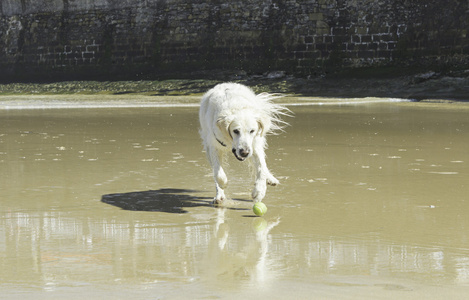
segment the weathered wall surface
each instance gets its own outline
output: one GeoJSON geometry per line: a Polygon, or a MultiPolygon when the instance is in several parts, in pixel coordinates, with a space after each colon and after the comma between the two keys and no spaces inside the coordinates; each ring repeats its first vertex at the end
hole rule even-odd
{"type": "Polygon", "coordinates": [[[146,73],[161,74],[171,72],[187,72],[203,69],[243,69],[249,72],[259,72],[278,69],[299,74],[317,74],[343,68],[387,65],[391,64],[456,66],[469,65],[469,42],[467,36],[469,25],[469,0],[430,1],[426,0],[165,0],[1,0],[0,5],[0,68],[1,78],[37,76],[81,77],[122,75],[131,76],[146,73]]]}

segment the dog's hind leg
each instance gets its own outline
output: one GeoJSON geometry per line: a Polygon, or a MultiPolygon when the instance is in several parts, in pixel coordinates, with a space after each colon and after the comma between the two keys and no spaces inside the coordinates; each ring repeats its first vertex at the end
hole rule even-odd
{"type": "Polygon", "coordinates": [[[225,196],[224,189],[226,188],[228,181],[227,177],[223,169],[221,164],[222,160],[222,153],[215,148],[211,147],[211,148],[207,149],[207,155],[213,170],[213,172],[216,188],[216,195],[213,202],[215,204],[221,204],[225,200],[225,196]]]}

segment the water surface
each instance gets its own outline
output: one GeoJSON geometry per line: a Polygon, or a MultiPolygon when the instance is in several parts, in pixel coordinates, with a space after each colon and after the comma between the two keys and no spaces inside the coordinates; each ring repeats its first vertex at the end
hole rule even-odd
{"type": "Polygon", "coordinates": [[[9,299],[130,299],[244,298],[301,299],[463,299],[469,292],[469,189],[467,183],[469,172],[469,105],[463,103],[437,104],[385,101],[362,101],[339,105],[340,101],[327,101],[317,105],[290,106],[295,115],[283,135],[269,137],[268,164],[281,182],[281,186],[269,188],[265,200],[269,210],[263,218],[254,217],[249,196],[252,183],[247,166],[230,156],[227,171],[230,182],[226,193],[232,199],[220,208],[211,206],[214,187],[198,134],[197,107],[121,107],[41,109],[1,109],[0,117],[0,292],[9,299]]]}

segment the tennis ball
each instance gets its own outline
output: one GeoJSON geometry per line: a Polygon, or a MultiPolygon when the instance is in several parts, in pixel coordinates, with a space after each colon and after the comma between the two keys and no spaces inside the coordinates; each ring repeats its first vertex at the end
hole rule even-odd
{"type": "Polygon", "coordinates": [[[265,204],[261,202],[258,202],[254,204],[253,208],[253,212],[258,216],[262,216],[267,212],[267,208],[265,204]]]}

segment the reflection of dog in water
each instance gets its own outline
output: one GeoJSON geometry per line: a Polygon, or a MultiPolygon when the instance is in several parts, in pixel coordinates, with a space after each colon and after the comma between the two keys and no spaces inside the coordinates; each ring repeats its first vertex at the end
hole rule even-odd
{"type": "Polygon", "coordinates": [[[278,132],[285,123],[280,119],[280,115],[287,115],[290,110],[271,101],[278,96],[264,93],[257,95],[249,88],[243,85],[234,83],[224,83],[216,86],[207,92],[202,98],[199,116],[201,128],[200,133],[207,156],[213,169],[216,187],[216,195],[214,200],[216,204],[222,203],[225,198],[224,190],[228,181],[221,164],[226,153],[231,151],[240,162],[248,159],[253,162],[255,173],[255,185],[252,191],[252,197],[256,203],[262,200],[266,193],[267,184],[274,186],[280,182],[271,174],[265,162],[266,134],[278,132]]]}
{"type": "MultiPolygon", "coordinates": [[[[258,283],[268,281],[270,277],[276,275],[268,271],[271,264],[268,253],[269,247],[269,239],[270,231],[280,223],[280,218],[269,220],[262,218],[253,218],[252,223],[245,235],[230,233],[229,219],[225,220],[225,216],[226,208],[220,208],[217,212],[217,220],[214,231],[214,238],[210,244],[207,258],[209,261],[204,263],[204,270],[206,270],[209,281],[213,283],[217,281],[224,285],[230,282],[239,282],[231,279],[244,279],[258,283]]],[[[239,225],[235,226],[239,229],[239,225]]],[[[239,233],[237,229],[235,233],[239,233]]]]}

